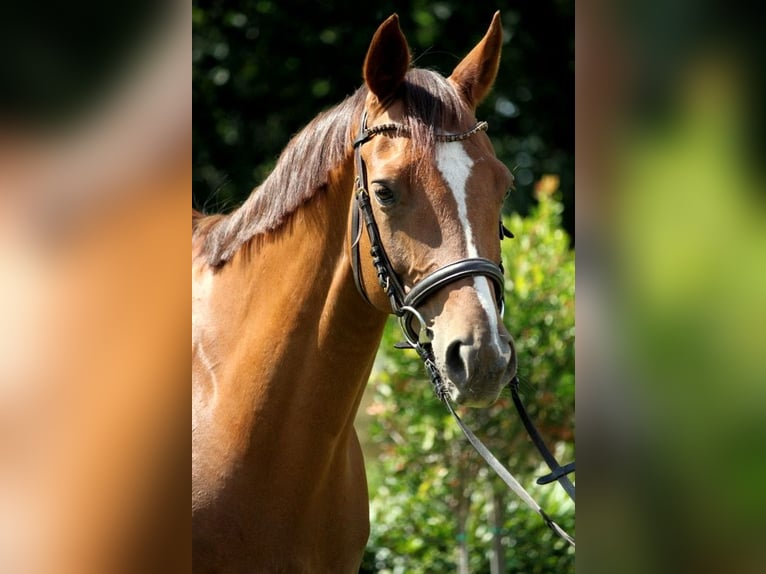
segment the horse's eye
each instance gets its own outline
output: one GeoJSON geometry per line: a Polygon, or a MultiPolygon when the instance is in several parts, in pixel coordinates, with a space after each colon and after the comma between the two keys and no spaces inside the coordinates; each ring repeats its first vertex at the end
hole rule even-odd
{"type": "Polygon", "coordinates": [[[396,197],[393,191],[386,187],[381,185],[377,185],[374,190],[374,194],[376,199],[381,206],[389,206],[394,204],[396,200],[396,197]]]}

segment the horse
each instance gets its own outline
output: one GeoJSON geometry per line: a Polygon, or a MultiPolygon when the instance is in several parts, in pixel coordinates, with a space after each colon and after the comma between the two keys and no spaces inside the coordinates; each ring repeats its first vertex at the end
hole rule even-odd
{"type": "Polygon", "coordinates": [[[395,14],[380,24],[371,41],[363,63],[363,85],[339,104],[317,116],[286,145],[273,171],[242,205],[227,215],[192,212],[192,558],[194,573],[265,572],[357,572],[369,533],[368,495],[363,457],[353,423],[391,309],[403,317],[407,332],[426,335],[448,396],[454,403],[478,408],[493,403],[517,369],[513,340],[501,321],[502,280],[497,227],[504,198],[513,181],[511,172],[498,160],[475,110],[495,83],[503,40],[500,15],[496,12],[485,35],[446,78],[436,72],[412,66],[409,46],[395,14]]]}

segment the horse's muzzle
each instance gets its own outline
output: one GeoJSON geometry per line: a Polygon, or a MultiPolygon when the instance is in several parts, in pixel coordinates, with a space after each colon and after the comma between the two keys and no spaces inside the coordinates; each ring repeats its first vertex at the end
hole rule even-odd
{"type": "Polygon", "coordinates": [[[448,386],[452,400],[459,404],[476,407],[484,407],[493,403],[506,385],[516,374],[516,355],[512,340],[506,333],[490,338],[477,331],[472,336],[454,339],[446,345],[438,345],[437,360],[448,386]]]}

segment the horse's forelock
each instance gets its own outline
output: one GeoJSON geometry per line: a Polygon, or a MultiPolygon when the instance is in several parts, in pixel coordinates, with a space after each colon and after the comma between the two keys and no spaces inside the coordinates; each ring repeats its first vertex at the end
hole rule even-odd
{"type": "Polygon", "coordinates": [[[413,147],[421,149],[431,149],[435,141],[433,134],[456,130],[466,122],[466,118],[471,115],[471,111],[451,84],[442,76],[434,71],[414,68],[409,71],[403,85],[401,100],[404,108],[406,126],[410,134],[413,147]]]}

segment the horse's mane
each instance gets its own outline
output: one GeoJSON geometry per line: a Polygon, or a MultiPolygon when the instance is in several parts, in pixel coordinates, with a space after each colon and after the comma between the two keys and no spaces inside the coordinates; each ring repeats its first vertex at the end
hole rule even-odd
{"type": "MultiPolygon", "coordinates": [[[[204,216],[198,212],[193,212],[193,235],[202,239],[200,253],[211,267],[218,267],[226,263],[247,242],[256,237],[275,232],[283,226],[300,206],[307,203],[327,186],[329,173],[352,153],[352,143],[356,134],[351,132],[354,121],[360,119],[368,89],[362,87],[339,104],[315,117],[306,127],[293,137],[281,154],[273,171],[239,208],[227,215],[204,216]]],[[[397,97],[404,105],[405,117],[403,122],[415,147],[428,149],[433,146],[433,131],[441,131],[458,125],[469,111],[453,87],[442,76],[429,70],[410,69],[397,97]]]]}

